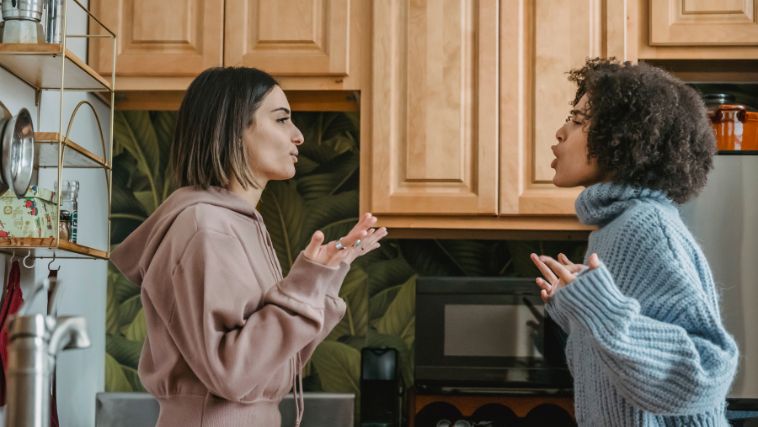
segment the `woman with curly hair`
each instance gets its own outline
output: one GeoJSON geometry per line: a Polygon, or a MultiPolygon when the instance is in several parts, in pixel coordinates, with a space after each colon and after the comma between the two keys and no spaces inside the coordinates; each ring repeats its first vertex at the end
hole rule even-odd
{"type": "Polygon", "coordinates": [[[599,227],[590,236],[584,264],[573,264],[563,253],[556,257],[530,255],[543,276],[536,279],[548,312],[568,334],[565,354],[574,379],[576,418],[581,426],[728,426],[725,416],[725,398],[735,374],[738,356],[737,345],[723,327],[713,278],[703,253],[680,218],[676,204],[686,201],[704,187],[716,144],[701,100],[695,91],[662,70],[649,66],[595,59],[587,61],[583,68],[571,71],[569,79],[578,85],[571,113],[556,135],[553,183],[560,187],[586,186],[575,203],[580,221],[599,227]]]}

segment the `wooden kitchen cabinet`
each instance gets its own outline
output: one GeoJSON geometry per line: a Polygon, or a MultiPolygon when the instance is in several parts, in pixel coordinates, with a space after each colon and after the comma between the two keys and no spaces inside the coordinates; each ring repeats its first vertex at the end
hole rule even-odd
{"type": "Polygon", "coordinates": [[[562,2],[534,2],[530,0],[482,0],[478,1],[396,0],[374,2],[373,75],[370,114],[361,149],[370,151],[362,164],[361,209],[376,213],[383,225],[405,230],[499,230],[588,231],[574,217],[574,201],[580,189],[559,189],[552,185],[551,150],[556,131],[568,113],[576,87],[566,79],[568,70],[582,65],[586,57],[605,56],[634,59],[628,41],[631,29],[625,3],[594,0],[562,2]]]}
{"type": "MultiPolygon", "coordinates": [[[[145,89],[162,89],[166,84],[184,86],[195,76],[208,67],[222,65],[223,39],[224,0],[91,0],[90,7],[94,14],[118,35],[116,48],[117,84],[128,89],[134,84],[143,85],[145,89]],[[123,83],[120,78],[126,78],[123,83]]],[[[112,50],[110,42],[94,39],[90,43],[90,64],[102,75],[110,77],[110,69],[112,62],[112,50]]]]}
{"type": "Polygon", "coordinates": [[[497,171],[498,163],[497,124],[497,39],[498,29],[497,0],[466,1],[450,0],[408,1],[404,0],[374,1],[373,17],[374,21],[372,92],[374,103],[372,110],[371,157],[372,161],[370,210],[377,214],[497,214],[497,171]]]}
{"type": "Polygon", "coordinates": [[[719,59],[758,59],[758,21],[755,16],[758,11],[758,0],[635,0],[640,19],[638,38],[640,59],[689,59],[696,60],[719,59]]]}
{"type": "Polygon", "coordinates": [[[634,60],[634,53],[626,41],[633,30],[628,19],[628,11],[622,2],[580,1],[558,2],[534,2],[527,0],[510,0],[500,11],[501,22],[500,77],[500,195],[499,214],[504,215],[570,215],[574,213],[574,202],[581,189],[556,188],[552,183],[553,171],[550,164],[554,157],[550,148],[556,141],[555,134],[569,113],[576,90],[575,84],[567,80],[567,71],[583,65],[588,57],[615,57],[619,59],[634,60]]]}
{"type": "Polygon", "coordinates": [[[259,67],[276,76],[333,76],[344,77],[349,74],[349,54],[350,0],[226,0],[224,64],[230,66],[244,66],[259,67]]]}
{"type": "MultiPolygon", "coordinates": [[[[368,45],[370,37],[370,0],[167,0],[157,2],[146,0],[90,0],[92,10],[119,35],[116,62],[117,109],[177,109],[184,92],[194,78],[206,68],[214,66],[247,66],[260,68],[275,76],[286,91],[359,91],[363,86],[361,70],[370,56],[368,45]]],[[[109,44],[94,38],[89,44],[90,64],[97,70],[106,70],[112,62],[112,48],[109,44]]]]}

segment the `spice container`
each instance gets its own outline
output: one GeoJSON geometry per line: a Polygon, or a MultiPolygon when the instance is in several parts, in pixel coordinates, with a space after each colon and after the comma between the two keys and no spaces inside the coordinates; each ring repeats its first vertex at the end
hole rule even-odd
{"type": "Polygon", "coordinates": [[[68,181],[63,181],[61,189],[61,212],[66,211],[68,212],[70,216],[69,241],[76,243],[78,236],[78,201],[79,181],[75,180],[68,181]]]}
{"type": "Polygon", "coordinates": [[[65,210],[61,210],[59,218],[59,240],[71,241],[71,213],[65,210]]]}

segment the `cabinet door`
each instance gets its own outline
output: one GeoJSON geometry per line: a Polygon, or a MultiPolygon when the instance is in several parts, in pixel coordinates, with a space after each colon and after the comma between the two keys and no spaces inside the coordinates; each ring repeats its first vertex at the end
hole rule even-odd
{"type": "Polygon", "coordinates": [[[274,75],[281,76],[348,76],[349,52],[350,0],[226,0],[226,9],[224,61],[225,65],[259,67],[274,75]]]}
{"type": "MultiPolygon", "coordinates": [[[[117,36],[116,54],[117,76],[192,77],[209,67],[221,65],[223,40],[223,0],[90,0],[92,13],[101,19],[117,36]]],[[[95,39],[90,44],[90,62],[100,74],[110,77],[112,61],[112,42],[95,39]]]]}
{"type": "Polygon", "coordinates": [[[579,0],[552,2],[525,0],[502,0],[500,29],[501,33],[500,62],[501,66],[500,127],[501,154],[500,175],[500,214],[505,215],[527,214],[544,215],[565,215],[574,213],[574,202],[581,188],[564,189],[555,187],[552,183],[553,171],[549,165],[554,158],[550,148],[556,141],[555,134],[570,111],[576,88],[566,77],[569,70],[583,65],[587,57],[614,56],[620,59],[629,59],[628,42],[627,11],[621,2],[606,2],[602,0],[579,0]]]}
{"type": "Polygon", "coordinates": [[[450,215],[496,214],[498,150],[497,139],[498,82],[497,77],[498,5],[496,0],[382,0],[373,2],[373,36],[372,101],[370,107],[370,182],[362,182],[362,191],[368,191],[368,209],[377,213],[450,215]]]}
{"type": "Polygon", "coordinates": [[[758,23],[756,19],[757,0],[650,0],[649,6],[650,16],[650,45],[655,46],[758,46],[758,23]]]}

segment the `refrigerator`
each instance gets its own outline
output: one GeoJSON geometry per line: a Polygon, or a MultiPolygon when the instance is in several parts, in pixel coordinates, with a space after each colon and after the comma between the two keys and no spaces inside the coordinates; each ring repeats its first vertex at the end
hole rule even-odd
{"type": "Polygon", "coordinates": [[[700,244],[710,265],[720,297],[721,315],[726,328],[736,340],[740,351],[738,371],[728,397],[733,400],[747,399],[754,402],[758,397],[758,152],[736,152],[731,154],[719,154],[714,157],[714,168],[709,175],[706,187],[698,196],[679,208],[683,219],[700,244]]]}

